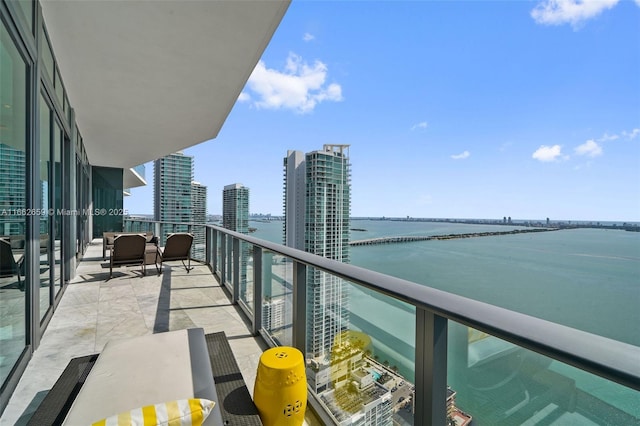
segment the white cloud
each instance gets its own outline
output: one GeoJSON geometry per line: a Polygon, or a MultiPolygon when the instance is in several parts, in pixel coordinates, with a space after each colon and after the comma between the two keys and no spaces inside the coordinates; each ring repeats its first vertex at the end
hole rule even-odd
{"type": "MultiPolygon", "coordinates": [[[[634,128],[633,130],[629,132],[625,131],[622,132],[622,135],[626,138],[630,140],[632,140],[639,136],[640,134],[640,128],[634,128]]],[[[639,1],[640,3],[640,0],[638,0],[639,1]]]]}
{"type": "Polygon", "coordinates": [[[312,111],[319,102],[330,101],[338,102],[343,100],[341,86],[335,83],[326,85],[326,80],[328,68],[325,64],[317,60],[311,65],[307,64],[300,56],[290,52],[283,72],[267,68],[263,60],[259,61],[248,81],[248,86],[259,99],[252,104],[258,108],[273,109],[290,109],[300,113],[307,113],[312,111]]]}
{"type": "Polygon", "coordinates": [[[428,127],[428,123],[425,121],[418,123],[412,126],[411,129],[412,131],[418,129],[425,129],[428,127]]]}
{"type": "Polygon", "coordinates": [[[251,97],[250,95],[245,92],[241,92],[239,96],[238,97],[238,101],[243,102],[245,102],[250,101],[251,97]]]}
{"type": "Polygon", "coordinates": [[[315,39],[315,36],[309,33],[305,33],[303,36],[303,40],[306,42],[308,42],[315,39]]]}
{"type": "Polygon", "coordinates": [[[610,135],[606,133],[599,139],[597,140],[600,142],[606,142],[615,140],[619,139],[619,135],[616,134],[610,135]]]}
{"type": "Polygon", "coordinates": [[[468,158],[469,156],[470,158],[470,152],[466,150],[465,151],[459,154],[453,155],[451,155],[451,158],[455,160],[459,160],[468,158]]]}
{"type": "Polygon", "coordinates": [[[581,155],[585,155],[591,157],[596,157],[602,155],[603,152],[601,147],[593,140],[589,140],[575,148],[576,154],[581,155]]]}
{"type": "Polygon", "coordinates": [[[614,7],[620,0],[544,0],[535,7],[531,12],[531,16],[538,24],[551,25],[559,25],[567,23],[571,24],[574,28],[578,28],[580,24],[589,19],[596,17],[605,10],[614,7]]]}
{"type": "Polygon", "coordinates": [[[562,156],[561,149],[562,148],[560,145],[556,145],[550,146],[542,145],[532,154],[532,158],[536,159],[543,162],[551,162],[556,161],[562,156]]]}

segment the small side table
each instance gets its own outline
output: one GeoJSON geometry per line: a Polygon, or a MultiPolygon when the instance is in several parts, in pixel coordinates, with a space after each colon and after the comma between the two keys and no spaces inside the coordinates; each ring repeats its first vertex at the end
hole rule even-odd
{"type": "Polygon", "coordinates": [[[145,265],[155,264],[157,270],[159,271],[157,263],[158,249],[158,247],[154,244],[147,244],[145,248],[145,265]]]}

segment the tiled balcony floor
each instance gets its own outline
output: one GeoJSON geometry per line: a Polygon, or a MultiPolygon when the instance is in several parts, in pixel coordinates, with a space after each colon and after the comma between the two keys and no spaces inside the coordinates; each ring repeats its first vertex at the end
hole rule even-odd
{"type": "MultiPolygon", "coordinates": [[[[102,260],[102,240],[94,240],[76,271],[77,275],[70,283],[42,339],[0,420],[0,425],[24,425],[60,375],[71,358],[100,352],[107,341],[114,338],[123,338],[193,327],[202,327],[206,333],[225,331],[248,388],[252,394],[256,370],[260,355],[267,348],[260,338],[253,337],[237,306],[232,305],[228,296],[206,266],[192,263],[194,269],[187,273],[180,262],[165,263],[162,275],[158,275],[153,265],[148,265],[146,277],[142,277],[140,267],[122,267],[115,269],[113,278],[109,280],[108,262],[102,260]]],[[[314,420],[309,418],[307,424],[316,424],[314,420]]]]}

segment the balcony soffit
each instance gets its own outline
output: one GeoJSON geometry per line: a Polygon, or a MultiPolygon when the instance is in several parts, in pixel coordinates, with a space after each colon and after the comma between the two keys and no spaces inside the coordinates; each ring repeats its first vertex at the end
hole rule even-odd
{"type": "Polygon", "coordinates": [[[45,22],[70,103],[75,110],[78,127],[82,135],[90,163],[94,165],[128,168],[138,165],[216,137],[225,120],[288,7],[290,0],[242,1],[202,0],[198,1],[112,1],[108,0],[80,1],[41,1],[45,22]]]}

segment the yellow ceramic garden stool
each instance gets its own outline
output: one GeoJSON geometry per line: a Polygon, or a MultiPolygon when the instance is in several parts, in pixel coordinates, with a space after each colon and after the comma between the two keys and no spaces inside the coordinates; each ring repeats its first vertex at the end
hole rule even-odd
{"type": "Polygon", "coordinates": [[[282,346],[267,350],[261,355],[254,387],[254,401],[264,425],[268,426],[291,425],[303,425],[307,399],[307,387],[303,354],[298,349],[291,347],[282,346]]]}

